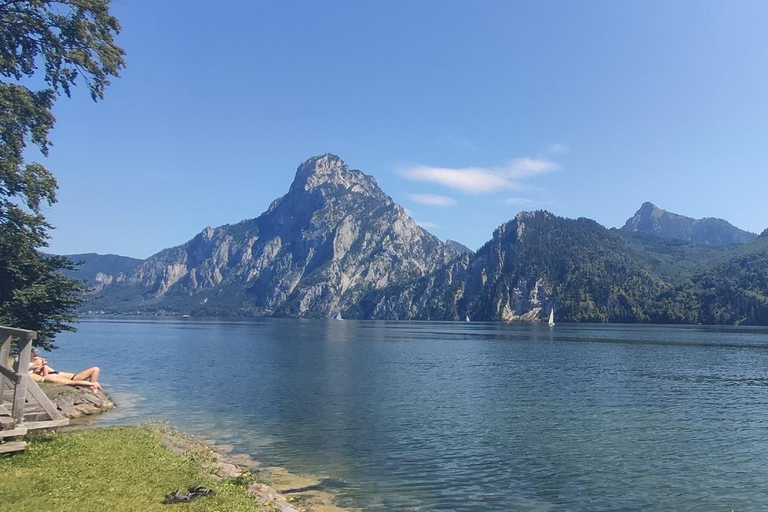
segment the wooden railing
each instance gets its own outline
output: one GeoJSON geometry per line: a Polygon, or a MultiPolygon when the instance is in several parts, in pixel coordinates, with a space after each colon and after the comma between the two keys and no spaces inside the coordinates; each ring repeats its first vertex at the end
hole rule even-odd
{"type": "Polygon", "coordinates": [[[0,403],[4,395],[6,384],[11,384],[13,392],[11,415],[18,425],[23,424],[24,411],[28,381],[29,383],[28,369],[31,358],[32,343],[37,337],[37,333],[33,331],[8,327],[0,325],[0,403]],[[15,370],[9,365],[9,361],[12,338],[18,339],[18,356],[15,370]]]}

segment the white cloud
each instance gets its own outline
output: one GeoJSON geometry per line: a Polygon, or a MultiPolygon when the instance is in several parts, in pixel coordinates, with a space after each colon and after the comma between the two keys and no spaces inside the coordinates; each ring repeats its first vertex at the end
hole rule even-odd
{"type": "Polygon", "coordinates": [[[504,170],[513,178],[522,179],[528,178],[560,169],[559,165],[549,160],[528,158],[516,158],[512,160],[504,170]]]}
{"type": "Polygon", "coordinates": [[[437,183],[446,187],[455,189],[472,194],[481,194],[497,192],[507,190],[520,190],[522,186],[521,181],[556,170],[560,168],[558,164],[547,159],[517,158],[510,161],[507,165],[499,167],[475,167],[457,168],[435,167],[420,165],[413,166],[400,171],[409,180],[437,183]]]}
{"type": "Polygon", "coordinates": [[[440,226],[437,224],[432,222],[415,220],[414,218],[414,220],[418,226],[427,229],[432,229],[437,228],[440,226]]]}
{"type": "Polygon", "coordinates": [[[560,143],[551,143],[548,145],[547,152],[548,154],[557,155],[566,153],[570,151],[570,147],[568,145],[560,143]]]}
{"type": "Polygon", "coordinates": [[[433,206],[452,206],[458,203],[456,200],[450,197],[438,195],[430,194],[410,194],[409,198],[416,203],[433,206]]]}
{"type": "Polygon", "coordinates": [[[499,190],[508,190],[517,188],[515,184],[505,177],[492,170],[483,168],[449,168],[422,166],[417,166],[404,170],[403,174],[409,179],[417,181],[423,181],[437,183],[450,188],[461,190],[468,193],[479,194],[493,192],[499,190]]]}

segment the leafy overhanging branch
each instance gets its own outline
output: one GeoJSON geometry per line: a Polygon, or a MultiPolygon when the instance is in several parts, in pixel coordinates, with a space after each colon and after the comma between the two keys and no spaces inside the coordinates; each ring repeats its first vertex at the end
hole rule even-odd
{"type": "Polygon", "coordinates": [[[57,98],[64,94],[69,97],[74,86],[83,81],[94,101],[102,99],[111,77],[117,77],[124,66],[124,52],[114,41],[121,28],[117,19],[109,13],[110,0],[0,0],[0,323],[38,330],[38,345],[49,348],[56,333],[73,328],[66,322],[74,321],[74,309],[81,299],[82,283],[61,275],[60,270],[73,268],[66,258],[44,256],[39,249],[48,246],[50,225],[43,216],[43,206],[55,204],[57,184],[53,174],[39,163],[25,163],[24,153],[30,141],[46,157],[51,145],[49,134],[55,123],[52,109],[57,98]],[[38,91],[28,87],[39,76],[46,86],[38,91]]]}

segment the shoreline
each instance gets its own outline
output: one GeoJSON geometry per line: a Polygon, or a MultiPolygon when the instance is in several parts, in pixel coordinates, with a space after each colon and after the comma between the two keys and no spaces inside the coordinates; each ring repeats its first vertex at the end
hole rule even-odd
{"type": "Polygon", "coordinates": [[[218,444],[214,441],[203,439],[198,436],[182,433],[175,429],[169,431],[165,425],[147,424],[143,426],[158,432],[167,448],[172,451],[181,455],[205,451],[213,458],[213,462],[200,464],[203,468],[212,469],[219,478],[252,478],[254,481],[248,485],[248,492],[254,496],[260,505],[278,508],[282,512],[359,512],[360,509],[342,508],[333,503],[336,494],[320,489],[324,477],[293,474],[285,468],[274,466],[266,466],[246,453],[233,453],[232,445],[218,444]]]}
{"type": "MultiPolygon", "coordinates": [[[[233,453],[233,446],[219,443],[214,440],[183,432],[165,422],[148,420],[138,425],[127,424],[122,426],[137,428],[145,428],[158,434],[166,448],[181,456],[194,456],[199,459],[202,468],[212,470],[218,479],[244,479],[249,481],[247,488],[261,506],[277,508],[281,512],[356,512],[360,509],[338,507],[333,502],[337,495],[321,488],[324,476],[294,474],[282,467],[264,465],[247,453],[233,453]]],[[[120,411],[120,403],[107,393],[98,393],[105,403],[100,408],[92,402],[95,396],[89,391],[57,386],[45,390],[63,414],[70,419],[70,425],[59,428],[60,434],[96,429],[109,429],[120,425],[93,425],[104,413],[120,411]],[[87,412],[81,409],[79,404],[85,402],[90,408],[87,412]],[[62,395],[67,397],[64,403],[53,399],[62,395]],[[77,403],[76,407],[72,407],[72,401],[77,403]]]]}

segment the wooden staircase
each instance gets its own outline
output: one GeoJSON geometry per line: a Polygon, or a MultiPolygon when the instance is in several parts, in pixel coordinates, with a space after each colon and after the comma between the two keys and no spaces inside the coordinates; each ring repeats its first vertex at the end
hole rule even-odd
{"type": "Polygon", "coordinates": [[[69,420],[62,415],[30,376],[27,371],[31,355],[32,342],[37,336],[37,332],[0,326],[0,454],[11,453],[26,450],[26,443],[22,441],[6,442],[2,441],[23,436],[32,431],[57,428],[68,424],[69,420]],[[14,368],[9,361],[11,341],[15,338],[19,341],[19,356],[14,368]]]}

